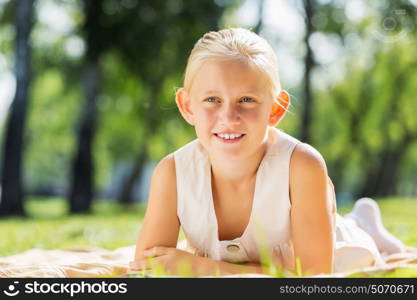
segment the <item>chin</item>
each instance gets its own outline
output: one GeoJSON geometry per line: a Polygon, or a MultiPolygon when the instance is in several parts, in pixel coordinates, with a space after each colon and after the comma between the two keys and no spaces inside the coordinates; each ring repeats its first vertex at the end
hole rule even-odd
{"type": "Polygon", "coordinates": [[[245,158],[247,155],[243,149],[239,147],[235,147],[234,149],[225,147],[219,147],[216,145],[217,147],[211,149],[213,154],[214,152],[217,157],[221,157],[225,159],[231,159],[229,160],[240,159],[245,158]]]}

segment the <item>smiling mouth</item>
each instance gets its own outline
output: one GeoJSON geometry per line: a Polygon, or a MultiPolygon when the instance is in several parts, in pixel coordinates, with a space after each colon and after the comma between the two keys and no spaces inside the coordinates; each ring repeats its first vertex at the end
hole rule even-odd
{"type": "Polygon", "coordinates": [[[236,142],[242,139],[246,134],[222,134],[214,133],[215,136],[219,139],[224,142],[236,142]]]}

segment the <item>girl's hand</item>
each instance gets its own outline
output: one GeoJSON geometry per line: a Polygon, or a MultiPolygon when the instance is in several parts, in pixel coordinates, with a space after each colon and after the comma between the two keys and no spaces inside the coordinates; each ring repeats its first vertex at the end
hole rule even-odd
{"type": "Polygon", "coordinates": [[[203,263],[202,258],[188,252],[171,247],[166,247],[158,246],[145,250],[142,254],[146,257],[143,259],[138,261],[134,261],[130,262],[130,269],[135,271],[154,270],[158,268],[158,267],[162,267],[163,271],[170,274],[178,274],[179,271],[196,273],[203,263]]]}

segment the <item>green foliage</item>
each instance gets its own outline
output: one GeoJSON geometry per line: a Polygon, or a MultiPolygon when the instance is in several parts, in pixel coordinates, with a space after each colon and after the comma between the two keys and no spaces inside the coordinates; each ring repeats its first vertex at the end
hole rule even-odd
{"type": "Polygon", "coordinates": [[[39,73],[35,80],[32,90],[32,95],[33,99],[28,114],[28,119],[27,128],[25,136],[26,146],[26,178],[29,183],[29,189],[33,187],[48,187],[52,181],[61,187],[65,186],[68,176],[68,171],[70,163],[69,159],[74,147],[73,127],[77,116],[79,112],[79,91],[76,89],[69,89],[65,87],[65,80],[59,70],[55,69],[48,69],[43,73],[39,73]]]}
{"type": "MultiPolygon", "coordinates": [[[[102,85],[98,99],[98,118],[97,133],[93,149],[95,164],[95,181],[98,191],[106,190],[118,166],[122,164],[131,165],[140,150],[145,146],[149,151],[149,160],[156,161],[195,138],[194,128],[182,119],[175,104],[175,89],[181,86],[187,58],[195,42],[206,31],[225,26],[240,26],[234,11],[245,2],[241,0],[203,1],[126,1],[107,0],[96,4],[98,17],[96,24],[85,24],[84,1],[67,2],[47,0],[36,3],[38,9],[51,4],[67,13],[73,24],[65,31],[60,31],[40,18],[35,24],[32,39],[33,52],[32,61],[33,80],[25,141],[25,182],[30,191],[55,190],[63,192],[68,185],[71,159],[74,152],[76,127],[84,109],[82,76],[84,51],[78,56],[72,56],[68,50],[71,39],[79,39],[84,46],[92,39],[95,49],[99,47],[102,85]]],[[[395,179],[398,185],[395,193],[405,195],[416,194],[414,175],[417,165],[416,131],[417,126],[415,98],[417,84],[416,59],[413,51],[416,47],[415,5],[405,1],[385,1],[385,5],[364,1],[367,11],[362,19],[354,20],[345,14],[347,2],[315,3],[317,13],[312,22],[316,31],[329,37],[336,37],[343,47],[343,55],[337,60],[344,75],[340,81],[332,80],[325,90],[314,88],[313,144],[323,155],[327,163],[330,176],[335,183],[337,194],[349,193],[351,199],[366,186],[366,179],[373,177],[370,170],[383,167],[385,151],[403,147],[401,143],[410,133],[411,141],[401,154],[395,179]],[[375,35],[374,28],[381,28],[381,20],[393,16],[397,8],[406,12],[398,21],[401,26],[390,32],[384,31],[385,40],[375,35]],[[407,33],[404,37],[390,42],[403,31],[407,33]],[[353,46],[355,38],[359,46],[353,46]]],[[[4,57],[8,71],[13,69],[14,17],[14,1],[0,3],[0,59],[4,57]]],[[[292,89],[292,107],[278,127],[295,137],[299,129],[301,112],[303,108],[302,85],[292,89]]],[[[327,66],[318,66],[317,70],[326,71],[327,66]]]]}
{"type": "MultiPolygon", "coordinates": [[[[317,147],[326,159],[332,178],[336,178],[342,189],[354,190],[364,183],[368,175],[367,170],[380,164],[384,151],[395,151],[395,147],[401,148],[407,134],[416,137],[417,133],[413,115],[416,111],[412,94],[416,92],[416,74],[417,66],[415,58],[408,50],[411,42],[415,45],[416,41],[407,40],[390,45],[381,45],[381,48],[376,50],[372,61],[364,68],[361,64],[361,55],[354,53],[358,58],[347,66],[347,77],[325,91],[317,91],[316,96],[315,116],[317,121],[314,125],[314,136],[317,147]],[[340,169],[343,164],[344,168],[340,169]]],[[[400,161],[403,165],[415,169],[417,165],[417,160],[408,156],[400,161]]],[[[412,184],[412,176],[402,176],[397,181],[407,185],[412,184]]],[[[414,141],[410,141],[405,147],[410,147],[414,141]]]]}
{"type": "Polygon", "coordinates": [[[9,255],[22,252],[32,248],[53,249],[65,249],[81,247],[96,247],[112,249],[135,244],[144,213],[144,207],[140,205],[125,207],[106,201],[98,201],[93,206],[93,211],[91,215],[68,215],[68,206],[64,199],[53,199],[31,198],[27,204],[27,210],[30,218],[26,219],[20,218],[8,218],[0,220],[0,238],[2,242],[0,249],[0,256],[9,255]]]}
{"type": "MultiPolygon", "coordinates": [[[[187,4],[183,1],[133,1],[128,3],[112,0],[91,3],[87,1],[64,2],[45,0],[36,4],[38,15],[32,34],[32,66],[33,78],[26,136],[25,166],[24,173],[29,192],[58,190],[63,192],[68,186],[70,165],[75,149],[76,130],[84,110],[83,60],[82,55],[100,55],[101,77],[102,81],[98,102],[97,134],[93,145],[95,181],[98,190],[106,189],[112,175],[119,164],[133,161],[142,146],[150,149],[150,160],[158,160],[168,152],[190,140],[193,133],[192,129],[178,122],[179,116],[174,100],[174,86],[181,86],[182,76],[188,55],[195,41],[209,29],[215,29],[217,21],[226,7],[236,6],[237,1],[224,1],[221,6],[210,0],[187,4]],[[71,24],[65,30],[52,26],[45,18],[45,9],[53,9],[67,15],[71,24]],[[71,54],[74,39],[87,48],[77,56],[71,54]],[[85,5],[95,5],[97,9],[87,10],[94,14],[86,18],[85,5]],[[156,132],[148,137],[149,128],[156,132]]],[[[13,5],[9,2],[0,6],[0,50],[12,70],[13,67],[13,48],[14,30],[13,5]]]]}
{"type": "MultiPolygon", "coordinates": [[[[2,243],[0,247],[0,256],[16,254],[33,248],[54,249],[67,249],[81,247],[98,247],[113,250],[120,247],[135,245],[146,207],[142,205],[136,205],[125,207],[118,204],[106,201],[102,201],[94,203],[92,215],[78,215],[68,216],[68,207],[66,202],[62,199],[31,198],[28,202],[27,209],[30,218],[26,219],[20,218],[8,218],[0,220],[0,239],[2,243]]],[[[381,209],[383,223],[389,231],[408,245],[417,247],[417,226],[415,222],[415,212],[417,208],[417,203],[416,199],[385,198],[378,201],[381,209]]],[[[290,277],[305,276],[299,267],[294,275],[286,270],[280,270],[271,264],[267,264],[268,258],[264,252],[265,264],[264,270],[273,277],[290,277]]],[[[372,275],[371,277],[413,277],[417,276],[415,269],[400,268],[395,271],[372,275]]],[[[155,272],[139,272],[127,277],[161,277],[172,276],[159,266],[155,266],[155,272]]],[[[192,277],[189,266],[182,265],[180,276],[185,277],[192,277]]],[[[343,215],[351,211],[353,205],[347,205],[338,208],[339,215],[343,215]]],[[[355,273],[351,277],[371,276],[365,274],[355,273]]],[[[183,239],[185,234],[181,231],[179,239],[183,239]]]]}

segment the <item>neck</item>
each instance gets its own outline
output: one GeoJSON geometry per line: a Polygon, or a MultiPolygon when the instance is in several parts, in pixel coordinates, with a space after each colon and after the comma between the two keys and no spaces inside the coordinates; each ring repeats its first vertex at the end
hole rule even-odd
{"type": "Polygon", "coordinates": [[[259,150],[252,154],[251,156],[240,159],[233,160],[231,159],[217,159],[210,156],[212,178],[213,182],[223,186],[226,185],[236,189],[249,186],[256,178],[257,171],[262,160],[265,154],[268,143],[270,143],[270,132],[268,132],[268,137],[264,143],[260,146],[259,150]]]}

